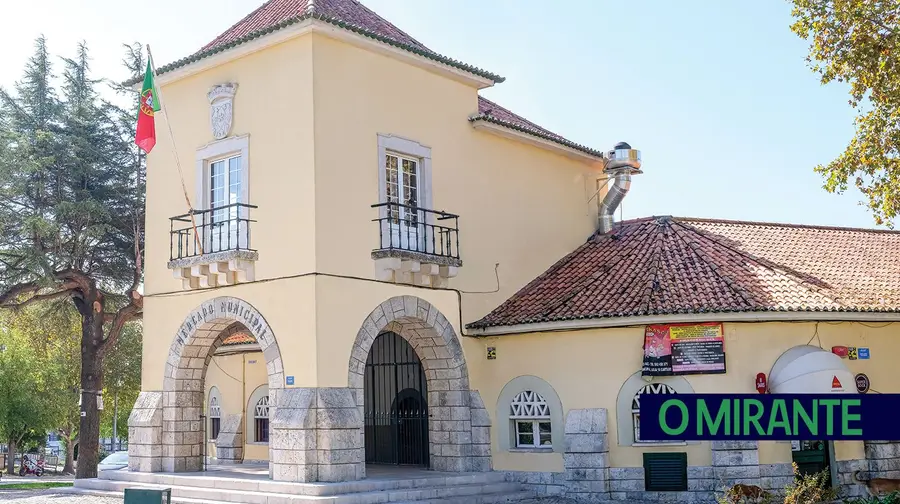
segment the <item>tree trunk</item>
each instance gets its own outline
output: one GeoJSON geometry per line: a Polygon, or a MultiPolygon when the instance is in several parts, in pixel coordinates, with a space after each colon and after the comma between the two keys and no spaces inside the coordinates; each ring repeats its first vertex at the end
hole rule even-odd
{"type": "Polygon", "coordinates": [[[7,466],[6,470],[9,475],[15,474],[15,464],[16,444],[17,444],[15,439],[11,437],[8,442],[7,466]]]}
{"type": "Polygon", "coordinates": [[[103,388],[102,363],[100,352],[104,337],[103,328],[103,297],[98,292],[95,298],[83,303],[80,310],[82,317],[81,360],[81,412],[79,434],[79,451],[76,479],[97,478],[99,452],[100,413],[98,409],[98,397],[103,388]]]}
{"type": "Polygon", "coordinates": [[[66,443],[65,448],[65,458],[64,467],[61,473],[68,475],[74,473],[74,445],[75,447],[74,437],[68,436],[64,438],[66,443]]]}

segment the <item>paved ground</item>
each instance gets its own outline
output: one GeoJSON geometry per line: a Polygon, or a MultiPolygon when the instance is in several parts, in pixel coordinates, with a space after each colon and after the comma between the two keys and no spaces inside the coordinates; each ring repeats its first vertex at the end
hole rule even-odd
{"type": "MultiPolygon", "coordinates": [[[[123,504],[122,498],[103,497],[65,493],[56,490],[28,491],[0,490],[0,501],[18,504],[123,504]]],[[[569,504],[573,501],[559,498],[543,498],[522,501],[518,504],[569,504]]]]}
{"type": "Polygon", "coordinates": [[[123,500],[119,498],[101,497],[89,495],[80,495],[60,492],[58,489],[42,490],[4,490],[0,489],[0,501],[18,504],[123,504],[123,500]]]}

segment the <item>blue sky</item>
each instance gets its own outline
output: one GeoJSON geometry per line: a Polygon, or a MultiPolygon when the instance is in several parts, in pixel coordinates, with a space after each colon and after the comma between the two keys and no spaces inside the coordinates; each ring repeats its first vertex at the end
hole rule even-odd
{"type": "MultiPolygon", "coordinates": [[[[624,216],[673,215],[863,227],[875,226],[855,189],[839,196],[826,193],[813,167],[840,154],[853,132],[854,111],[847,105],[846,89],[837,83],[824,88],[805,63],[807,44],[790,32],[790,4],[786,0],[712,2],[704,0],[663,1],[537,0],[362,0],[369,7],[436,51],[505,76],[507,81],[483,92],[485,96],[572,140],[605,150],[623,139],[643,151],[644,173],[636,178],[623,205],[624,216]]],[[[36,35],[45,33],[55,54],[71,54],[77,40],[86,39],[93,54],[96,74],[120,78],[121,42],[150,42],[159,65],[191,53],[263,2],[259,0],[157,0],[149,4],[111,0],[44,0],[40,2],[17,2],[17,23],[0,32],[0,85],[8,86],[19,77],[36,35]]]]}

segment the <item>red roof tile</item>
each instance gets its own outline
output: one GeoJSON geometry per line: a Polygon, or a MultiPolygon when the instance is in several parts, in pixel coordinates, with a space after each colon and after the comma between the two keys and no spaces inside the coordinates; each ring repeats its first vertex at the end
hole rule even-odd
{"type": "Polygon", "coordinates": [[[469,121],[487,121],[524,132],[597,157],[601,157],[603,153],[598,150],[576,143],[544,128],[479,95],[478,108],[478,114],[471,117],[469,121]]]}
{"type": "Polygon", "coordinates": [[[356,0],[269,0],[202,48],[201,51],[232,43],[253,33],[270,28],[293,18],[314,12],[319,15],[336,18],[397,42],[427,51],[434,52],[356,0]]]}
{"type": "MultiPolygon", "coordinates": [[[[162,74],[302,21],[313,18],[378,41],[462,70],[497,83],[505,81],[503,77],[445,56],[436,53],[356,0],[269,0],[193,54],[157,69],[157,74],[162,74]]],[[[134,84],[136,79],[125,84],[134,84]]]]}
{"type": "Polygon", "coordinates": [[[246,332],[237,332],[224,338],[221,346],[229,346],[238,345],[253,344],[257,343],[254,337],[250,334],[246,332]]]}
{"type": "Polygon", "coordinates": [[[481,320],[468,325],[473,328],[565,320],[691,313],[768,311],[859,311],[900,312],[900,232],[691,218],[655,217],[623,222],[611,235],[592,237],[481,320]]]}

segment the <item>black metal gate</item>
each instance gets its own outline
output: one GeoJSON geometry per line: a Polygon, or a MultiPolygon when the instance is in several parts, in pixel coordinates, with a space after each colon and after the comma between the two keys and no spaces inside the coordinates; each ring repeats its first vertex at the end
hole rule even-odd
{"type": "Polygon", "coordinates": [[[404,338],[394,332],[385,332],[376,337],[367,358],[364,383],[365,423],[365,450],[367,463],[428,466],[429,462],[427,392],[425,375],[420,361],[412,348],[404,338]]]}

